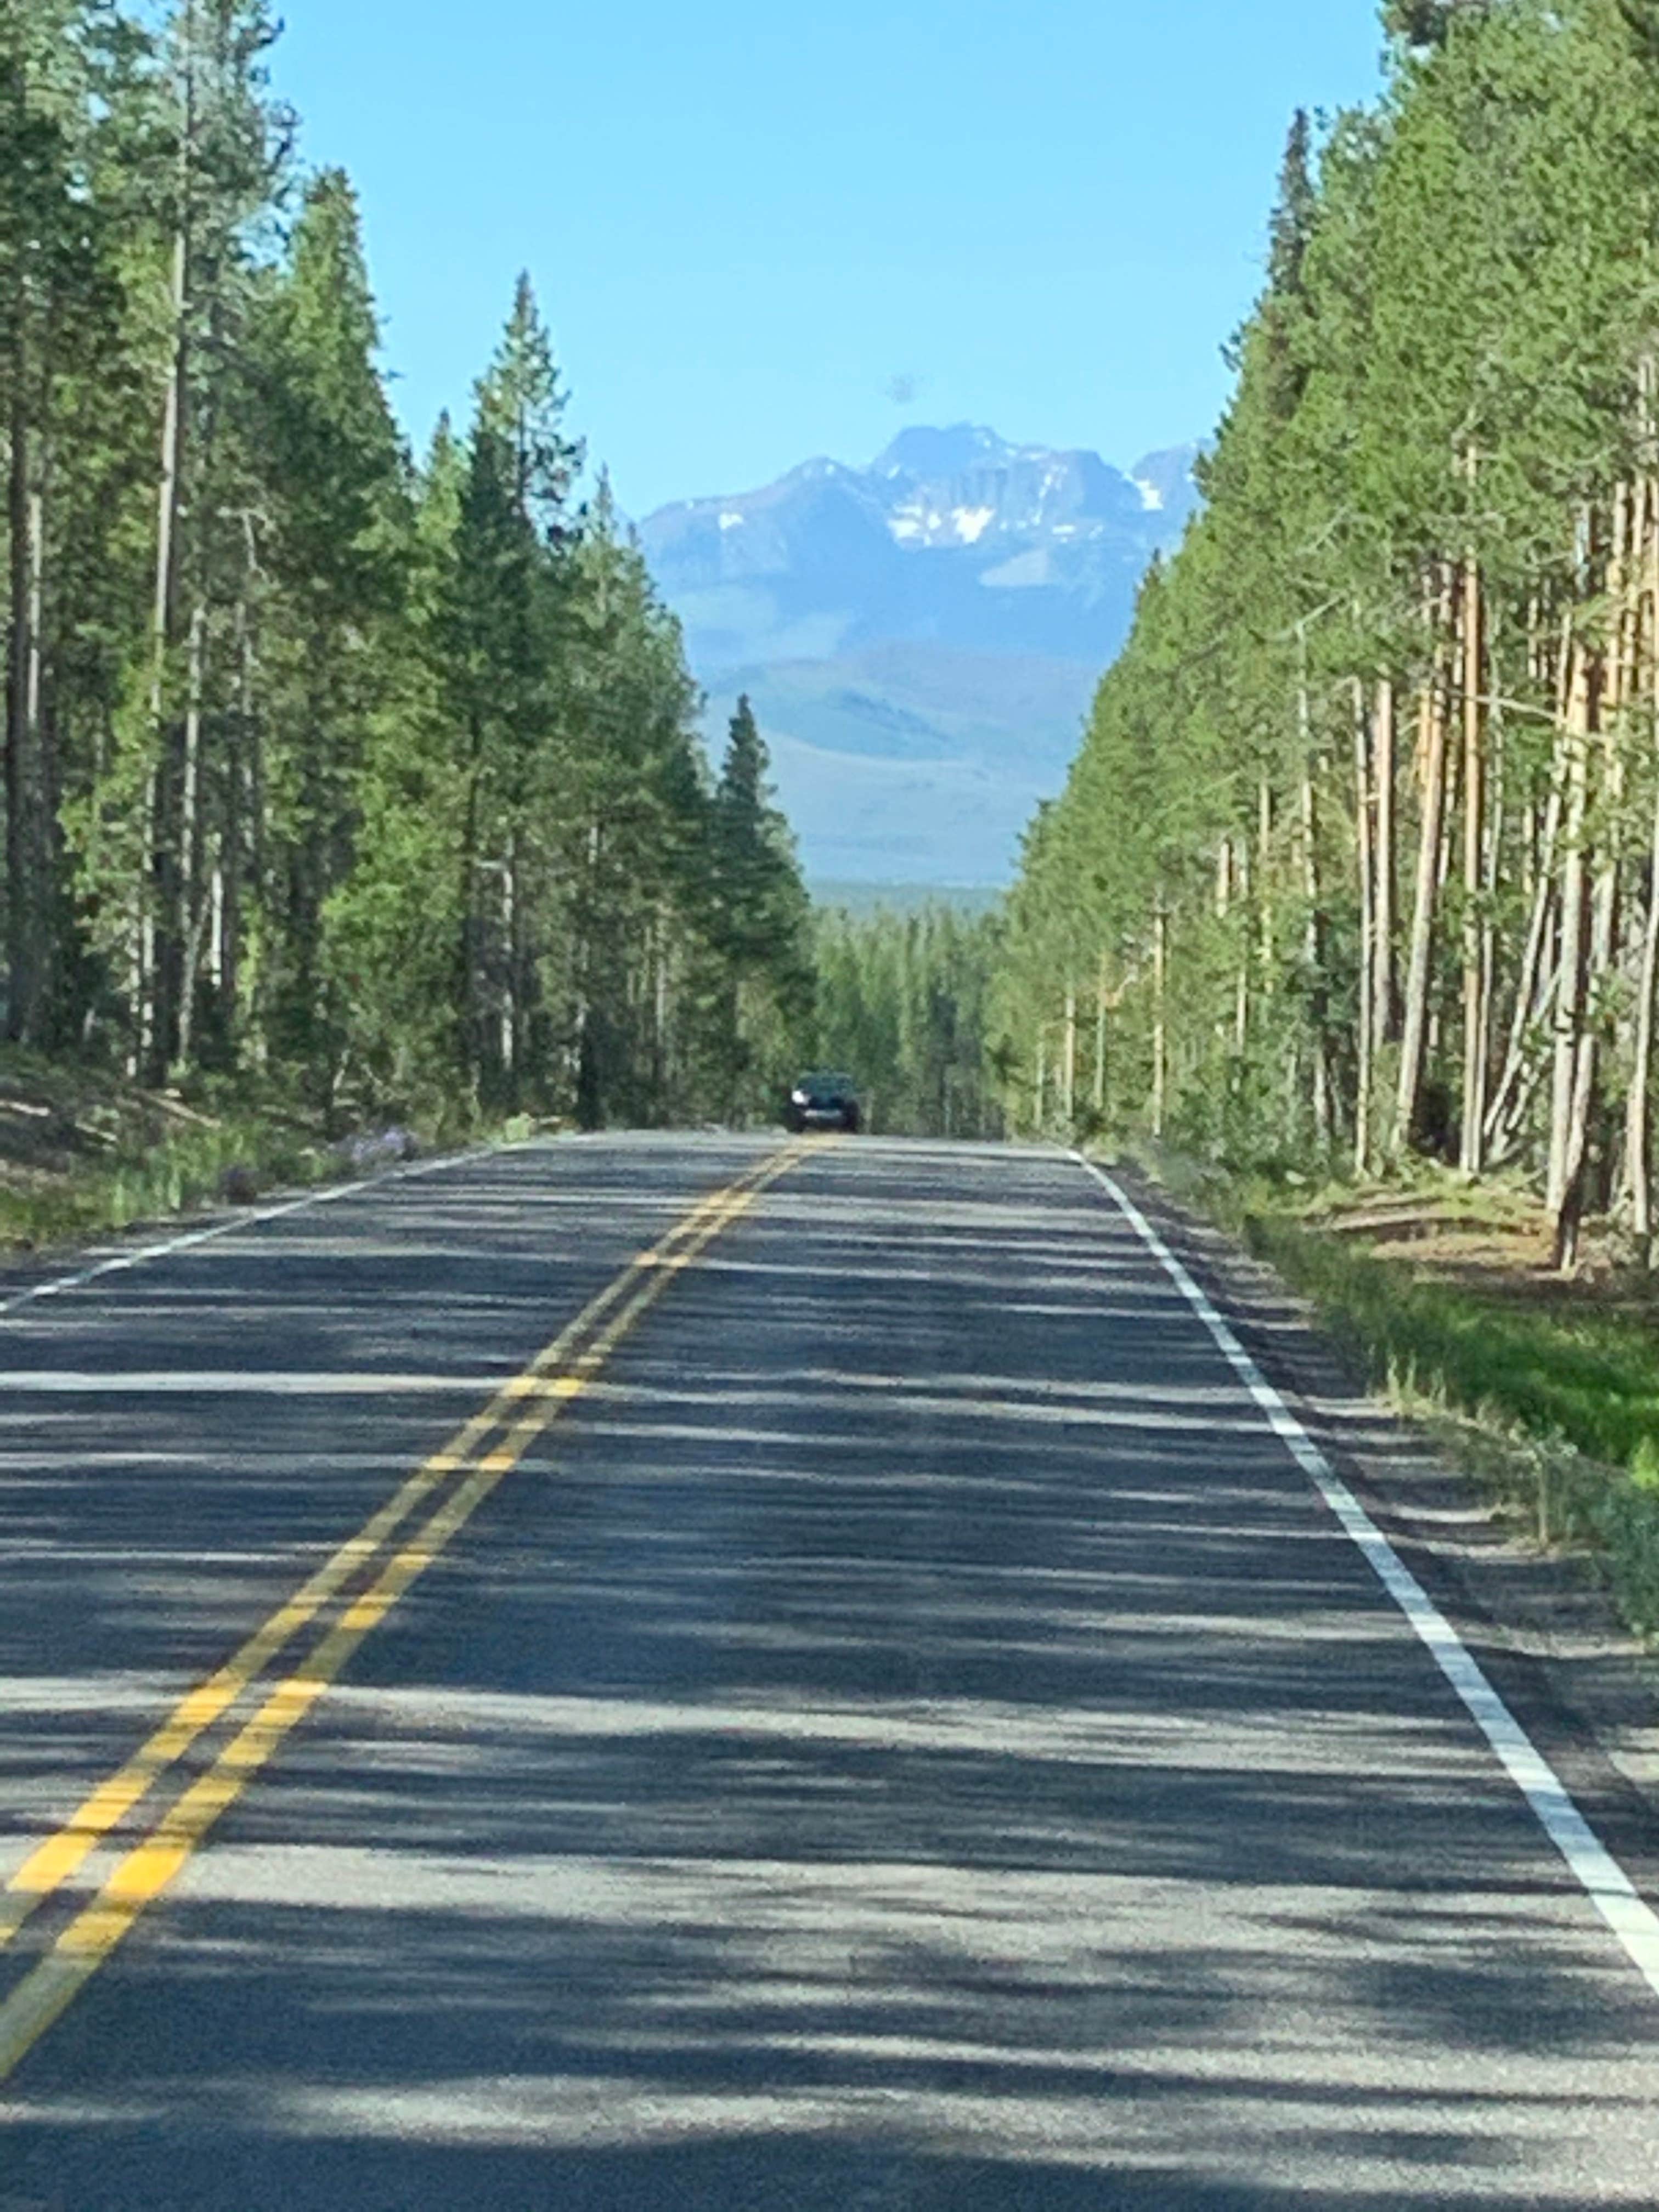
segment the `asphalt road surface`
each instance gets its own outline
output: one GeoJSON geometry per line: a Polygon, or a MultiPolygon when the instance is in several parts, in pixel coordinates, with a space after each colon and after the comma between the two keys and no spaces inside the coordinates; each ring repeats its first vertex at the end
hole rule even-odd
{"type": "Polygon", "coordinates": [[[951,2212],[1653,2204],[1659,2201],[1659,2012],[1651,1918],[1520,1738],[1502,1762],[1452,1679],[1466,1663],[1432,1616],[1408,1620],[1280,1412],[1104,1187],[1057,1154],[835,1141],[797,1146],[716,1138],[568,1141],[441,1167],[282,1214],[0,1311],[0,2208],[558,2208],[558,2212],[951,2212]]]}

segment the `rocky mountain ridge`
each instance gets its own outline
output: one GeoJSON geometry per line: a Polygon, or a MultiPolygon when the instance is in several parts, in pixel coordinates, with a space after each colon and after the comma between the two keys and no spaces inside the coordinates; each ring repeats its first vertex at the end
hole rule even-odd
{"type": "Polygon", "coordinates": [[[1002,878],[1012,864],[1019,830],[1037,801],[1059,787],[1094,685],[1127,635],[1139,582],[1152,554],[1176,544],[1197,502],[1194,447],[1154,453],[1121,471],[1092,452],[1012,444],[981,426],[905,429],[866,470],[815,459],[755,492],[680,502],[649,516],[640,534],[660,588],[684,625],[690,657],[716,723],[740,689],[751,693],[773,747],[781,792],[800,830],[809,873],[973,882],[1002,878]]]}

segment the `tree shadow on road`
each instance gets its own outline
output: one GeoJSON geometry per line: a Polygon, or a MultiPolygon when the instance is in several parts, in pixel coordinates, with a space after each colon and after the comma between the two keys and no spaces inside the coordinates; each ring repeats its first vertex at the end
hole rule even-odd
{"type": "Polygon", "coordinates": [[[16,2081],[11,2138],[27,2186],[85,2212],[134,2205],[550,2206],[573,2212],[1063,2212],[1524,2206],[1544,2212],[1649,2199],[1659,2101],[1652,2001],[1546,1844],[1447,1687],[1179,1303],[1051,1169],[932,1218],[866,1169],[856,1203],[803,1192],[665,1303],[597,1397],[397,1613],[333,1698],[16,2081]],[[884,1278],[869,1255],[897,1249],[908,1279],[884,1278]]]}

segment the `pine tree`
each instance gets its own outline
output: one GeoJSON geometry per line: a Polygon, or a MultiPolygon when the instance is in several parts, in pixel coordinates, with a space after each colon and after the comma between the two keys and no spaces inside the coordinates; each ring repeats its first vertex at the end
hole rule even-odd
{"type": "Polygon", "coordinates": [[[145,100],[131,130],[137,172],[128,211],[133,237],[126,281],[142,311],[144,374],[152,380],[152,534],[142,695],[136,666],[94,810],[121,831],[102,848],[106,873],[91,888],[118,941],[107,945],[127,969],[133,1026],[130,1063],[156,1079],[197,1053],[197,978],[220,957],[206,949],[204,798],[215,772],[214,738],[233,679],[224,667],[219,608],[226,573],[246,567],[246,468],[234,423],[246,366],[247,319],[256,285],[252,231],[283,186],[292,121],[270,93],[264,58],[276,34],[264,0],[174,0],[157,41],[156,66],[141,79],[145,100]]]}
{"type": "Polygon", "coordinates": [[[724,971],[718,1012],[722,1054],[730,1073],[729,1110],[737,1117],[757,1110],[777,1079],[797,1025],[811,1008],[811,971],[805,938],[809,907],[786,823],[775,804],[769,781],[769,757],[746,695],[737,704],[714,798],[711,824],[714,943],[724,971]]]}
{"type": "Polygon", "coordinates": [[[349,1050],[366,1084],[406,1116],[438,1095],[453,1098],[464,1085],[464,1023],[456,1008],[467,872],[461,859],[466,832],[469,766],[453,722],[453,598],[469,461],[447,414],[441,416],[417,483],[409,538],[404,621],[393,633],[394,653],[380,663],[384,682],[368,725],[356,792],[356,847],[351,871],[330,893],[325,932],[331,994],[346,1024],[349,1050]]]}
{"type": "MultiPolygon", "coordinates": [[[[0,532],[3,566],[6,1024],[14,1036],[106,1054],[154,1081],[273,1085],[329,1120],[398,1103],[452,1119],[516,1108],[645,1121],[729,1097],[732,1074],[707,1016],[716,990],[712,794],[682,642],[603,479],[588,509],[575,507],[582,450],[532,286],[523,279],[464,441],[444,426],[423,473],[412,471],[390,416],[353,191],[338,171],[294,187],[293,123],[267,76],[275,27],[264,0],[161,0],[139,15],[111,0],[15,0],[0,14],[0,532]]],[[[755,1018],[777,1020],[775,979],[754,984],[755,1018]]]]}
{"type": "Polygon", "coordinates": [[[250,396],[249,434],[258,441],[264,510],[263,781],[280,803],[280,818],[264,835],[266,861],[258,892],[269,945],[262,1006],[273,1050],[326,1103],[339,1075],[346,1018],[325,960],[325,917],[331,896],[355,866],[359,778],[372,715],[393,642],[387,632],[401,611],[409,514],[404,465],[375,365],[380,335],[364,263],[355,195],[340,172],[325,172],[308,186],[286,267],[256,325],[262,381],[250,396]]]}
{"type": "Polygon", "coordinates": [[[1618,0],[1619,9],[1637,53],[1650,67],[1659,67],[1659,6],[1655,0],[1618,0]]]}
{"type": "Polygon", "coordinates": [[[1659,134],[1638,6],[1506,4],[1392,11],[1398,44],[1385,100],[1336,124],[1317,151],[1299,124],[1286,151],[1264,297],[1233,349],[1238,386],[1203,474],[1208,504],[1174,564],[1145,592],[1129,648],[1103,686],[1067,793],[1034,828],[1011,912],[998,1000],[1019,1114],[1049,1127],[1074,1109],[1077,1034],[1092,964],[1108,1108],[1240,1157],[1373,1162],[1414,1148],[1457,1160],[1471,1176],[1503,1164],[1535,1176],[1570,1261],[1584,1212],[1612,1206],[1650,1237],[1650,1097],[1659,981],[1659,777],[1650,741],[1658,641],[1651,583],[1659,556],[1659,393],[1644,265],[1659,208],[1659,134]]]}
{"type": "Polygon", "coordinates": [[[670,1036],[672,997],[691,988],[703,921],[696,863],[706,823],[701,758],[692,726],[696,696],[686,672],[678,627],[659,605],[635,539],[617,516],[607,479],[602,477],[573,561],[570,585],[573,632],[563,701],[563,798],[568,811],[563,867],[573,889],[568,911],[568,1021],[578,1117],[591,1127],[615,1118],[650,1121],[660,1115],[675,1061],[686,1089],[688,1037],[670,1036]]]}
{"type": "Polygon", "coordinates": [[[1472,15],[1483,12],[1490,0],[1385,0],[1382,13],[1384,27],[1390,36],[1417,50],[1436,47],[1444,44],[1452,25],[1460,14],[1472,15]]]}
{"type": "Polygon", "coordinates": [[[848,1069],[860,1085],[869,1127],[881,1133],[953,1139],[994,1139],[1003,1133],[1003,1119],[994,1086],[988,993],[1000,948],[1001,922],[998,915],[963,916],[942,903],[905,915],[880,910],[868,916],[833,910],[814,917],[813,964],[817,981],[810,1056],[821,1066],[848,1069]]]}
{"type": "Polygon", "coordinates": [[[556,364],[551,337],[541,317],[530,276],[526,272],[519,278],[513,308],[494,362],[477,389],[479,428],[501,440],[510,454],[513,495],[520,513],[549,546],[556,544],[564,526],[568,502],[585,457],[581,442],[567,436],[562,426],[568,403],[556,364]]]}
{"type": "Polygon", "coordinates": [[[31,0],[0,19],[0,400],[7,456],[4,770],[6,890],[7,1032],[13,1039],[46,1040],[67,1019],[62,995],[74,954],[58,810],[64,790],[65,651],[73,629],[66,568],[77,561],[69,476],[76,398],[88,373],[112,369],[118,355],[118,299],[106,226],[90,193],[106,125],[99,106],[115,85],[120,55],[111,51],[114,27],[106,8],[58,0],[31,0]]]}

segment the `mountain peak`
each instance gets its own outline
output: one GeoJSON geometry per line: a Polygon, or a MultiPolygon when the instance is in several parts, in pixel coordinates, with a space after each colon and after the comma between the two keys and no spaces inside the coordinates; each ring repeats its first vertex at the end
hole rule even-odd
{"type": "Polygon", "coordinates": [[[1196,499],[1190,448],[1149,455],[1126,473],[1091,451],[1011,443],[983,424],[907,427],[867,468],[811,459],[764,488],[665,508],[642,523],[641,540],[665,601],[679,617],[716,737],[739,691],[749,694],[770,742],[779,784],[811,872],[967,882],[1004,876],[1033,806],[1060,787],[1098,676],[1122,644],[1149,558],[1176,543],[1196,499]]]}
{"type": "Polygon", "coordinates": [[[1197,503],[1198,496],[1194,471],[1204,449],[1199,443],[1190,443],[1144,455],[1128,471],[1129,480],[1140,491],[1145,507],[1149,513],[1179,513],[1183,519],[1197,503]]]}
{"type": "Polygon", "coordinates": [[[947,428],[914,426],[901,431],[873,463],[871,474],[890,480],[898,477],[948,477],[1011,457],[1013,450],[994,432],[985,427],[963,423],[947,428]]]}
{"type": "Polygon", "coordinates": [[[1115,653],[1132,612],[1135,586],[1151,556],[1176,544],[1197,499],[1189,447],[1148,455],[1127,474],[1091,451],[1012,444],[984,424],[907,427],[866,469],[816,457],[760,489],[683,503],[646,519],[641,535],[667,601],[682,615],[697,674],[706,682],[730,670],[814,658],[899,638],[1059,657],[1102,667],[1115,653]]]}

